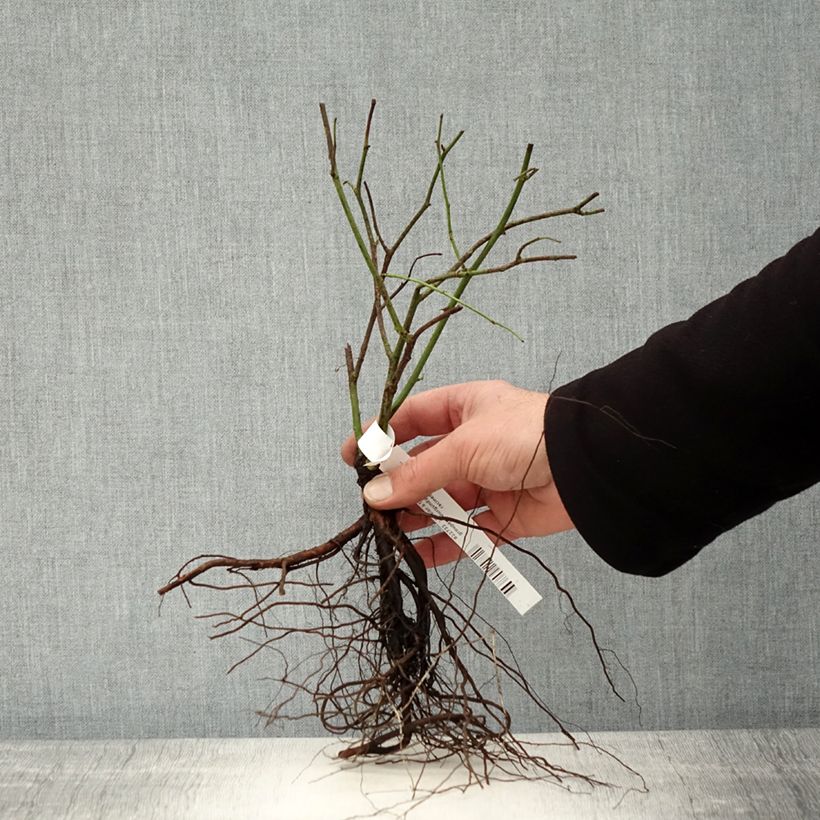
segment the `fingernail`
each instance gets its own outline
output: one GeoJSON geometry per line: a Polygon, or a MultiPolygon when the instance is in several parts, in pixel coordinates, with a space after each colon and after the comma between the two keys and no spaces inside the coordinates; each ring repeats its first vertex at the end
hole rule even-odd
{"type": "Polygon", "coordinates": [[[371,480],[364,488],[363,492],[366,501],[371,502],[380,502],[385,500],[392,495],[392,483],[388,475],[381,475],[371,480]]]}

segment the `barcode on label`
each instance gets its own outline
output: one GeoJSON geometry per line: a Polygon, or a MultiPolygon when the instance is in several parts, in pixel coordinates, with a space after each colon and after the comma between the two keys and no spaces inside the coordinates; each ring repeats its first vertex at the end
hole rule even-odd
{"type": "Polygon", "coordinates": [[[468,554],[489,577],[503,594],[508,597],[515,592],[516,586],[508,577],[504,572],[487,553],[483,546],[479,544],[472,550],[468,554]]]}

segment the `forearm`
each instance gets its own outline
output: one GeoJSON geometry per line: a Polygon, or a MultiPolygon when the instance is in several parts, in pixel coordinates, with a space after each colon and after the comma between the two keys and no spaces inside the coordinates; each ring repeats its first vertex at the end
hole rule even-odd
{"type": "Polygon", "coordinates": [[[674,323],[653,334],[645,344],[614,362],[554,391],[546,408],[545,425],[548,458],[558,492],[580,535],[609,563],[622,571],[657,576],[676,568],[725,531],[820,480],[820,230],[724,296],[705,306],[686,321],[674,323]]]}

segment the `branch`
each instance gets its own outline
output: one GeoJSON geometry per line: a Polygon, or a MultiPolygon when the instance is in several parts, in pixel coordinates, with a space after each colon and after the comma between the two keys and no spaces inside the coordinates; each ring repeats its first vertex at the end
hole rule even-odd
{"type": "Polygon", "coordinates": [[[455,305],[444,309],[440,313],[429,320],[416,329],[408,341],[403,354],[402,359],[397,366],[395,374],[395,383],[397,384],[407,366],[411,360],[414,348],[418,340],[425,331],[448,318],[452,315],[459,312],[463,309],[462,305],[455,305]]]}
{"type": "Polygon", "coordinates": [[[408,347],[416,342],[425,331],[444,319],[463,310],[462,305],[458,305],[446,308],[440,313],[420,326],[415,330],[408,343],[408,347]]]}
{"type": "MultiPolygon", "coordinates": [[[[576,206],[544,212],[509,222],[502,233],[525,224],[571,214],[576,214],[582,216],[589,216],[601,213],[606,209],[600,208],[586,211],[582,209],[600,194],[596,192],[587,197],[576,206]]],[[[447,273],[456,271],[465,264],[469,257],[492,237],[492,232],[479,239],[462,255],[447,273]]]]}
{"type": "Polygon", "coordinates": [[[430,206],[432,194],[439,174],[439,168],[448,154],[457,143],[464,133],[462,129],[455,137],[442,151],[424,200],[422,204],[402,231],[397,239],[390,248],[386,251],[384,260],[383,261],[382,272],[387,272],[390,262],[403,241],[423,214],[430,206]]]}
{"type": "MultiPolygon", "coordinates": [[[[565,255],[547,255],[527,257],[518,257],[507,263],[494,267],[470,272],[470,277],[486,275],[505,271],[523,264],[546,261],[574,260],[578,256],[570,254],[565,255]]],[[[459,278],[461,274],[455,272],[428,280],[432,284],[437,284],[455,278],[459,278]]]]}
{"type": "Polygon", "coordinates": [[[343,184],[349,186],[359,207],[360,212],[364,223],[368,241],[370,257],[374,267],[378,268],[377,254],[376,256],[377,247],[376,240],[371,227],[370,222],[360,191],[355,188],[347,179],[343,184]]]}
{"type": "Polygon", "coordinates": [[[374,299],[370,315],[362,340],[359,352],[357,356],[354,371],[354,377],[357,381],[360,373],[369,344],[376,318],[377,308],[377,304],[374,299]]]}
{"type": "Polygon", "coordinates": [[[386,253],[389,249],[380,231],[376,217],[376,215],[372,197],[369,187],[366,181],[363,184],[366,192],[370,208],[373,225],[376,234],[380,244],[386,253]]]}
{"type": "Polygon", "coordinates": [[[376,103],[376,99],[371,99],[370,107],[367,118],[362,152],[356,181],[355,190],[360,192],[361,188],[366,157],[369,147],[369,136],[373,114],[376,103]]]}
{"type": "MultiPolygon", "coordinates": [[[[377,289],[374,295],[374,306],[376,310],[376,316],[377,324],[382,341],[388,362],[394,357],[394,352],[391,346],[385,327],[383,316],[381,295],[379,290],[377,289]]],[[[400,336],[397,342],[397,346],[401,344],[402,336],[400,336]]]]}
{"type": "Polygon", "coordinates": [[[439,121],[438,131],[436,139],[436,147],[439,165],[442,193],[445,209],[449,240],[456,259],[460,258],[460,253],[456,244],[452,225],[451,210],[449,199],[446,186],[441,144],[441,133],[443,121],[443,114],[441,114],[439,121]]]}
{"type": "Polygon", "coordinates": [[[518,250],[516,254],[516,260],[522,256],[524,249],[537,242],[543,240],[548,240],[558,244],[561,244],[560,240],[547,236],[536,236],[521,245],[518,250]]]}
{"type": "MultiPolygon", "coordinates": [[[[419,255],[412,262],[406,278],[394,291],[391,295],[393,299],[406,285],[408,281],[412,281],[408,278],[411,276],[416,263],[421,259],[434,256],[442,256],[442,253],[438,252],[430,252],[419,255]]],[[[407,327],[407,323],[405,321],[405,328],[407,327]]]]}

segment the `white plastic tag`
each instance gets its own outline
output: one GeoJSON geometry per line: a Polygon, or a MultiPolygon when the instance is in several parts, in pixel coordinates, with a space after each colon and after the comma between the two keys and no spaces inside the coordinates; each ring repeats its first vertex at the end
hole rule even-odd
{"type": "MultiPolygon", "coordinates": [[[[543,598],[481,529],[466,524],[475,525],[475,520],[444,489],[436,491],[418,503],[419,508],[433,516],[444,516],[464,523],[447,520],[435,520],[436,524],[473,560],[517,610],[522,615],[543,598]]],[[[372,465],[378,465],[382,472],[389,472],[411,457],[399,446],[395,445],[395,432],[389,424],[387,434],[374,422],[358,441],[359,448],[372,465]]]]}

